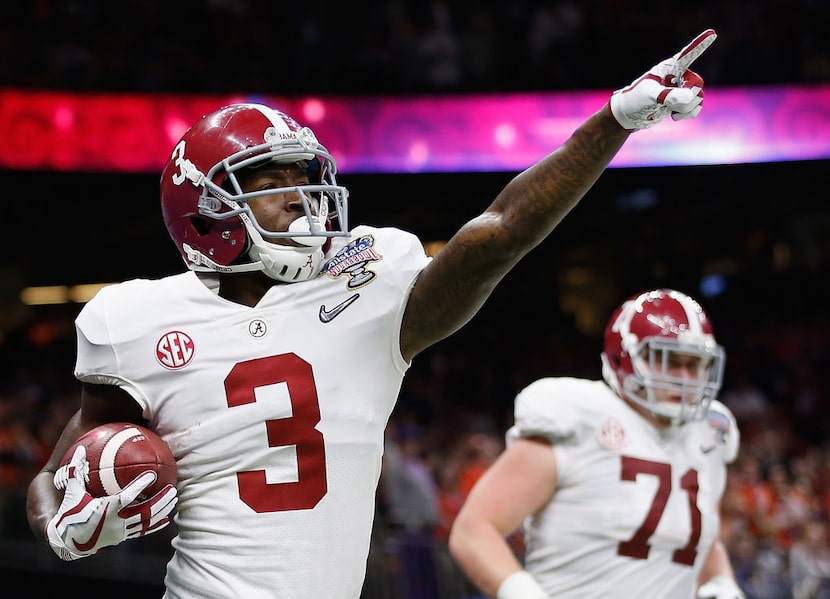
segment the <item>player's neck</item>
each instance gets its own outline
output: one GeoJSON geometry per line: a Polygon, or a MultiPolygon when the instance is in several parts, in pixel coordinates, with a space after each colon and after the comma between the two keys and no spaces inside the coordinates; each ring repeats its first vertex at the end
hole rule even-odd
{"type": "Polygon", "coordinates": [[[628,401],[629,405],[654,427],[660,431],[664,431],[671,428],[673,424],[672,420],[670,418],[658,415],[654,413],[642,406],[632,401],[628,401]]]}
{"type": "Polygon", "coordinates": [[[219,274],[219,295],[225,299],[239,304],[251,307],[256,306],[271,287],[278,283],[274,280],[259,272],[219,274]]]}

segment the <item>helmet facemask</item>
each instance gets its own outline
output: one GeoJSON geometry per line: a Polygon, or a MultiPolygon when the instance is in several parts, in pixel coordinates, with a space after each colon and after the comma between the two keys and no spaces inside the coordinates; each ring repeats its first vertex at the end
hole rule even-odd
{"type": "Polygon", "coordinates": [[[716,397],[722,382],[725,357],[723,349],[706,336],[694,335],[695,339],[681,340],[682,335],[675,339],[652,337],[643,339],[630,353],[633,372],[624,379],[622,391],[626,398],[655,414],[669,419],[676,424],[692,420],[700,420],[705,416],[712,400],[716,397]]]}
{"type": "Polygon", "coordinates": [[[273,279],[285,282],[298,282],[315,277],[321,270],[325,251],[331,238],[348,235],[347,190],[335,182],[336,167],[332,156],[316,140],[309,129],[305,128],[298,133],[296,140],[266,143],[240,151],[213,166],[205,176],[198,204],[199,215],[219,221],[236,218],[242,222],[247,232],[248,242],[247,255],[253,262],[233,265],[222,269],[226,272],[260,270],[273,279]],[[259,168],[271,162],[281,163],[303,163],[309,170],[310,184],[244,192],[237,175],[245,170],[259,168]],[[249,205],[250,201],[260,197],[288,193],[297,195],[302,202],[304,214],[291,223],[287,231],[270,231],[259,223],[249,205]],[[288,239],[299,245],[285,245],[271,242],[275,239],[288,239]]]}

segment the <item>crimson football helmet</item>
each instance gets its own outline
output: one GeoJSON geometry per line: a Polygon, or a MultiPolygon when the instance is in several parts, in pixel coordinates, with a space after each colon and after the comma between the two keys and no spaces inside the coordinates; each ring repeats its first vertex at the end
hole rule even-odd
{"type": "Polygon", "coordinates": [[[165,225],[188,267],[195,271],[238,272],[261,270],[270,277],[283,282],[298,282],[315,277],[322,267],[324,251],[331,237],[348,235],[348,191],[336,183],[336,165],[333,158],[308,127],[303,127],[287,114],[260,104],[242,103],[224,107],[203,117],[186,132],[172,151],[161,178],[161,206],[165,225]],[[307,167],[310,184],[244,193],[236,176],[240,169],[256,168],[269,161],[284,163],[303,162],[307,167]],[[292,222],[287,231],[266,231],[258,222],[248,204],[251,199],[276,193],[293,193],[302,200],[305,214],[292,222]],[[287,238],[300,245],[283,245],[269,242],[275,238],[287,238]]]}
{"type": "Polygon", "coordinates": [[[725,350],[716,342],[708,316],[694,299],[680,292],[667,289],[659,289],[642,293],[627,300],[612,315],[606,328],[602,356],[603,378],[620,396],[645,408],[655,414],[669,419],[675,424],[704,417],[712,400],[716,397],[721,387],[725,360],[725,350]]]}

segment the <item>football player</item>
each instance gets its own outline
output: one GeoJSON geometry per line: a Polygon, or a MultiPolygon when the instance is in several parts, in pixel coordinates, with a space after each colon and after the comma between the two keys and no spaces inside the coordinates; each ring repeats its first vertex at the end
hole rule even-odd
{"type": "MultiPolygon", "coordinates": [[[[473,317],[506,273],[553,230],[590,188],[633,131],[650,127],[669,117],[675,120],[697,117],[703,103],[703,80],[688,67],[715,40],[715,32],[707,29],[682,50],[610,97],[563,145],[511,181],[484,212],[462,227],[435,258],[428,259],[417,237],[396,228],[348,227],[348,191],[336,182],[336,162],[311,130],[275,108],[247,102],[224,107],[194,123],[173,149],[161,178],[161,207],[166,227],[189,270],[158,280],[133,280],[103,288],[76,318],[77,344],[76,376],[82,383],[81,407],[65,428],[50,460],[30,484],[27,515],[32,528],[63,560],[77,560],[128,539],[163,529],[176,511],[177,532],[165,579],[167,597],[296,597],[355,598],[360,595],[366,567],[386,425],[410,362],[421,351],[455,332],[473,317]],[[137,505],[133,501],[153,476],[140,477],[121,495],[93,498],[84,487],[84,456],[79,454],[65,471],[57,472],[60,458],[75,439],[98,424],[114,421],[145,422],[167,442],[177,459],[178,483],[137,505]]],[[[124,259],[142,259],[125,248],[124,259]]]]}
{"type": "Polygon", "coordinates": [[[709,319],[695,299],[675,290],[657,289],[634,296],[616,309],[607,326],[601,358],[604,381],[573,378],[542,378],[525,387],[515,398],[513,426],[506,432],[507,448],[474,487],[455,521],[450,536],[450,550],[474,584],[498,599],[618,597],[743,599],[724,546],[719,540],[720,502],[726,484],[727,466],[736,457],[740,439],[735,420],[728,408],[716,399],[722,380],[725,352],[715,339],[709,319]],[[526,543],[523,568],[503,538],[523,527],[526,543]]]}

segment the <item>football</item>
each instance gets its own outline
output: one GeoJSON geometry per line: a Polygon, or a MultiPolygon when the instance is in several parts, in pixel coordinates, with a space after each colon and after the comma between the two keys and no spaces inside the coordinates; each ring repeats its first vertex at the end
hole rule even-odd
{"type": "Polygon", "coordinates": [[[151,470],[157,473],[157,480],[137,497],[136,501],[142,501],[152,496],[169,483],[175,486],[177,479],[177,471],[175,459],[168,445],[155,433],[147,428],[130,423],[123,422],[105,424],[93,429],[81,437],[71,446],[62,459],[61,465],[68,464],[78,445],[84,445],[89,466],[88,480],[86,484],[87,491],[94,497],[101,497],[120,493],[124,487],[145,471],[151,470]]]}

